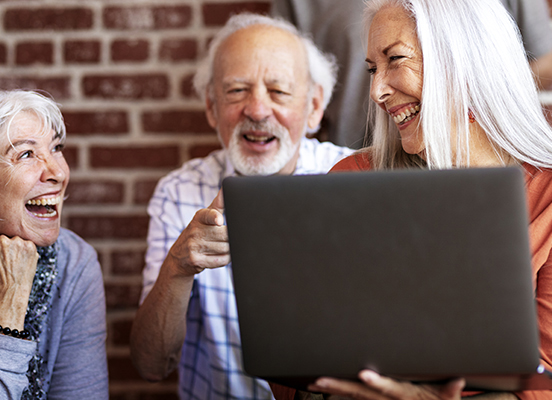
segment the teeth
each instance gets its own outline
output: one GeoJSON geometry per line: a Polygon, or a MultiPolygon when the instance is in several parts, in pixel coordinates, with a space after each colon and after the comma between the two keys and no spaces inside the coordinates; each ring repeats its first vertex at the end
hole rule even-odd
{"type": "Polygon", "coordinates": [[[30,205],[42,206],[51,205],[56,205],[60,203],[61,202],[61,198],[59,195],[58,197],[52,198],[32,199],[30,200],[25,204],[30,205]]]}
{"type": "Polygon", "coordinates": [[[251,141],[262,142],[268,141],[271,138],[268,136],[254,136],[246,135],[247,140],[251,141]]]}
{"type": "Polygon", "coordinates": [[[38,217],[45,218],[53,217],[57,215],[57,211],[54,209],[53,209],[49,212],[44,214],[40,214],[38,213],[32,212],[32,214],[38,217]]]}
{"type": "Polygon", "coordinates": [[[408,118],[408,120],[412,119],[418,113],[420,109],[420,105],[417,105],[393,117],[393,119],[396,124],[400,124],[406,122],[408,118]]]}

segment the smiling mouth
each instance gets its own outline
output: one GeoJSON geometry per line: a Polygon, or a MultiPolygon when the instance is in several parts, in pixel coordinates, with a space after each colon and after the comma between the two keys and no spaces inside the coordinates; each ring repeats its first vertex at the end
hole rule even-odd
{"type": "Polygon", "coordinates": [[[401,125],[411,120],[419,114],[420,106],[419,104],[415,106],[413,106],[398,114],[394,116],[393,117],[394,122],[399,125],[401,125]]]}
{"type": "Polygon", "coordinates": [[[57,197],[37,199],[28,200],[25,206],[30,213],[38,217],[43,218],[49,218],[54,217],[58,214],[57,210],[57,206],[61,201],[61,196],[57,196],[57,197]]]}
{"type": "Polygon", "coordinates": [[[276,139],[276,136],[262,135],[264,136],[250,135],[244,134],[243,136],[246,141],[254,143],[262,144],[266,144],[271,142],[276,139]]]}

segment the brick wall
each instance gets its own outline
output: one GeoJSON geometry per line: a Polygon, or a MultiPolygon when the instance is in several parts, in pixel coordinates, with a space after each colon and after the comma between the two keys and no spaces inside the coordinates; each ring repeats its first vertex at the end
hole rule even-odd
{"type": "Polygon", "coordinates": [[[245,1],[204,0],[4,0],[0,2],[0,88],[29,88],[47,90],[61,104],[68,130],[68,144],[66,154],[72,173],[67,204],[64,208],[63,225],[79,234],[97,249],[104,273],[108,312],[108,347],[111,398],[119,400],[150,399],[175,399],[176,375],[158,385],[140,380],[130,363],[128,346],[130,326],[137,306],[140,290],[148,220],[146,206],[158,179],[190,158],[204,155],[218,147],[217,137],[205,120],[202,103],[192,94],[191,79],[197,60],[203,53],[210,38],[231,13],[243,9],[262,12],[269,11],[270,0],[245,1]]]}
{"type": "Polygon", "coordinates": [[[140,291],[147,226],[146,204],[158,179],[190,158],[201,156],[218,147],[216,136],[206,123],[201,102],[192,93],[191,78],[198,58],[202,55],[211,36],[225,21],[230,13],[245,9],[266,13],[271,0],[261,0],[241,2],[226,0],[4,0],[0,2],[0,88],[20,87],[47,90],[61,103],[69,133],[66,154],[72,174],[67,205],[64,209],[63,225],[77,232],[98,250],[104,274],[108,312],[108,347],[111,398],[119,400],[175,399],[176,375],[159,384],[150,384],[140,379],[130,364],[128,338],[140,291]]]}

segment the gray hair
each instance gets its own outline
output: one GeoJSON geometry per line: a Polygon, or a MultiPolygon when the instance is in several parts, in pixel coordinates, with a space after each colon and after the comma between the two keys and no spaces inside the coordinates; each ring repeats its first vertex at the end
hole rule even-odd
{"type": "MultiPolygon", "coordinates": [[[[196,91],[203,101],[205,100],[206,91],[212,82],[215,57],[220,46],[224,40],[237,31],[253,25],[265,25],[273,27],[289,32],[298,38],[301,42],[306,50],[309,66],[309,70],[311,81],[323,87],[323,107],[325,109],[331,98],[337,77],[337,65],[333,55],[323,53],[316,47],[311,38],[301,33],[290,23],[280,18],[274,18],[257,14],[249,13],[243,13],[232,16],[225,25],[214,37],[210,44],[207,55],[199,64],[193,82],[196,91]]],[[[214,95],[211,87],[208,93],[212,101],[214,95]]]]}
{"type": "Polygon", "coordinates": [[[51,127],[64,141],[66,136],[66,130],[62,114],[57,104],[50,98],[35,91],[19,90],[11,90],[9,91],[0,91],[0,134],[7,135],[9,140],[9,132],[13,119],[21,112],[31,112],[35,114],[42,123],[45,134],[51,127]]]}
{"type": "Polygon", "coordinates": [[[469,166],[469,129],[468,112],[471,111],[493,145],[497,154],[506,153],[519,162],[526,162],[538,167],[552,167],[552,129],[545,119],[517,25],[499,0],[371,0],[366,3],[365,16],[365,28],[367,33],[375,14],[384,6],[395,5],[404,8],[413,18],[423,57],[423,84],[420,123],[424,133],[426,160],[405,153],[401,147],[398,130],[387,114],[372,102],[371,116],[374,123],[373,162],[376,169],[416,166],[426,164],[430,168],[449,168],[453,166],[469,166]],[[465,150],[453,160],[451,139],[455,134],[457,139],[456,148],[465,150]]]}

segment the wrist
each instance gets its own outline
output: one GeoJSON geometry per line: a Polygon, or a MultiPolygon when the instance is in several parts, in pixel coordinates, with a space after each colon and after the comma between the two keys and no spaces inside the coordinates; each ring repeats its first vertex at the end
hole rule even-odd
{"type": "Polygon", "coordinates": [[[24,329],[20,331],[17,329],[12,329],[6,326],[1,326],[0,324],[0,334],[7,336],[11,336],[17,338],[28,340],[30,339],[30,333],[28,330],[24,329]]]}

